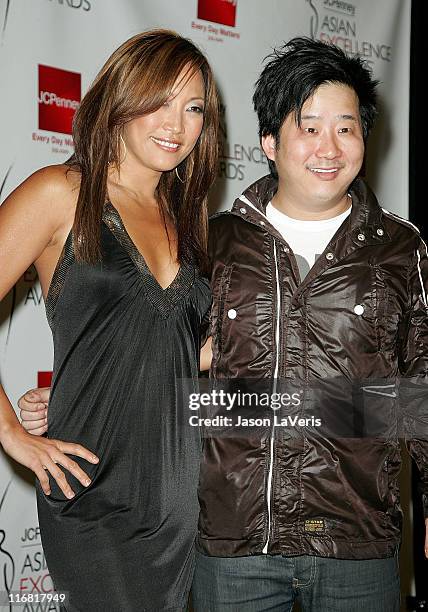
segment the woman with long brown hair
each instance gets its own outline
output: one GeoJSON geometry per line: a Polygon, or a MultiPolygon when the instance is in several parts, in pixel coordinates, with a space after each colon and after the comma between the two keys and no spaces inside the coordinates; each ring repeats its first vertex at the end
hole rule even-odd
{"type": "Polygon", "coordinates": [[[49,407],[48,438],[32,436],[22,428],[5,393],[0,387],[0,441],[7,454],[34,471],[38,479],[38,507],[43,546],[56,590],[69,592],[68,611],[102,611],[181,610],[185,608],[193,570],[193,548],[198,516],[197,489],[200,443],[198,432],[185,427],[184,388],[194,389],[199,365],[200,329],[210,305],[210,290],[206,278],[207,192],[216,174],[218,103],[211,70],[204,55],[189,41],[170,31],[156,30],[134,36],[115,51],[101,70],[76,113],[74,128],[75,155],[64,165],[48,167],[32,175],[12,193],[0,208],[0,299],[4,296],[33,261],[38,271],[54,341],[54,375],[49,407]]]}

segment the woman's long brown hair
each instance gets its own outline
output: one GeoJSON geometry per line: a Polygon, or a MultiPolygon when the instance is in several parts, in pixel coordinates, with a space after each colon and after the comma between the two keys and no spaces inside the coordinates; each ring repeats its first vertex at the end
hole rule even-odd
{"type": "Polygon", "coordinates": [[[108,197],[107,180],[109,165],[114,164],[120,169],[120,137],[123,126],[129,121],[157,110],[166,102],[177,79],[185,67],[189,76],[199,69],[202,73],[205,89],[204,119],[202,132],[192,152],[177,168],[181,181],[174,170],[163,173],[157,188],[156,195],[163,218],[169,214],[175,223],[178,237],[178,259],[180,263],[194,261],[205,271],[207,260],[207,193],[216,175],[218,150],[218,98],[211,69],[204,55],[191,41],[170,30],[153,30],[138,34],[121,45],[106,62],[79,106],[73,122],[74,155],[67,163],[82,175],[73,229],[76,259],[93,264],[101,258],[100,237],[103,208],[108,197]]]}

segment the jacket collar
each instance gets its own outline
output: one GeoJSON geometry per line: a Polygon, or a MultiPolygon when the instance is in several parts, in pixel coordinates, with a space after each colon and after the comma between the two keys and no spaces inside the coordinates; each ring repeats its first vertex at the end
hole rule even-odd
{"type": "MultiPolygon", "coordinates": [[[[384,224],[384,218],[382,210],[374,194],[362,178],[358,176],[351,185],[349,190],[352,200],[352,209],[346,231],[356,246],[364,246],[388,242],[390,237],[384,224]]],[[[277,191],[277,181],[270,174],[253,183],[234,203],[231,212],[257,225],[264,224],[261,220],[266,220],[265,214],[267,205],[277,191]]]]}

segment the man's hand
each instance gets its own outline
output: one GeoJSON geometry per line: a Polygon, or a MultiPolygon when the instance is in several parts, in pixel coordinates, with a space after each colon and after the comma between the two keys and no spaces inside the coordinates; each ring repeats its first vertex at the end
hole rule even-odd
{"type": "Polygon", "coordinates": [[[40,436],[47,431],[47,418],[48,404],[50,393],[50,387],[39,388],[28,391],[18,400],[18,405],[20,409],[20,416],[24,429],[29,433],[40,436]]]}

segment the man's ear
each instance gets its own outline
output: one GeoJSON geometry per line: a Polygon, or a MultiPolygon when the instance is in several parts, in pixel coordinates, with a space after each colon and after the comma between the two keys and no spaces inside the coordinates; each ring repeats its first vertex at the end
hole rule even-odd
{"type": "Polygon", "coordinates": [[[275,162],[276,160],[276,140],[273,135],[269,134],[270,135],[262,136],[261,141],[262,147],[265,154],[267,158],[275,162]]]}

